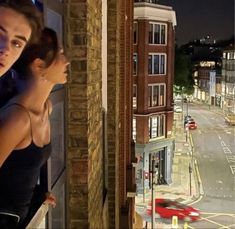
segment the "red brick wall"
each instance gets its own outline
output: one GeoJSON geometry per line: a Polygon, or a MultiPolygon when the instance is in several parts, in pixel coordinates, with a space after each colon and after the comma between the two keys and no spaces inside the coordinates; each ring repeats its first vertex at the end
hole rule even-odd
{"type": "MultiPolygon", "coordinates": [[[[166,129],[165,133],[172,130],[173,118],[172,104],[173,100],[174,61],[174,31],[171,23],[167,23],[168,27],[167,42],[168,42],[166,46],[153,46],[148,44],[149,22],[147,19],[138,19],[138,44],[134,46],[134,50],[138,55],[138,72],[136,77],[134,77],[134,83],[137,84],[137,109],[134,114],[148,114],[160,112],[161,113],[165,113],[166,117],[166,129]],[[167,57],[167,74],[161,77],[152,76],[148,76],[148,52],[157,52],[166,53],[167,57]],[[149,109],[148,106],[148,84],[152,83],[166,83],[166,106],[164,107],[153,108],[149,109]]],[[[137,143],[143,144],[147,143],[149,139],[148,122],[148,116],[137,116],[137,143]]]]}

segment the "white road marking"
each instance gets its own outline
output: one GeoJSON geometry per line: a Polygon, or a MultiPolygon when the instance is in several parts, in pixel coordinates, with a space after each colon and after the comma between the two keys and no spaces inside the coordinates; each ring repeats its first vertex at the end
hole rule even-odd
{"type": "Polygon", "coordinates": [[[223,147],[223,150],[225,154],[232,154],[231,150],[227,147],[223,147]]]}
{"type": "Polygon", "coordinates": [[[223,146],[227,146],[226,145],[224,141],[221,141],[221,145],[223,146]]]}
{"type": "Polygon", "coordinates": [[[230,165],[230,168],[233,175],[235,175],[235,165],[230,165]]]}
{"type": "Polygon", "coordinates": [[[235,163],[235,155],[226,155],[226,160],[227,158],[228,163],[235,163]]]}

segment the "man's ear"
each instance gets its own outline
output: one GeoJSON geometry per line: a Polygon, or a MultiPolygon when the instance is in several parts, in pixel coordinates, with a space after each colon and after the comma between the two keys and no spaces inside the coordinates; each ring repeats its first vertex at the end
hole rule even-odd
{"type": "Polygon", "coordinates": [[[32,72],[37,75],[40,76],[41,76],[45,67],[45,63],[42,59],[38,58],[36,58],[32,63],[31,68],[32,72]]]}

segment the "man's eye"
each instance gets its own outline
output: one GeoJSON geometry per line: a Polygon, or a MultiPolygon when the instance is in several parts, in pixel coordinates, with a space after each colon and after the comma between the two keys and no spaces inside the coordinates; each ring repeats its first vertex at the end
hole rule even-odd
{"type": "Polygon", "coordinates": [[[21,48],[23,45],[21,42],[17,41],[12,41],[13,46],[17,48],[21,48]]]}

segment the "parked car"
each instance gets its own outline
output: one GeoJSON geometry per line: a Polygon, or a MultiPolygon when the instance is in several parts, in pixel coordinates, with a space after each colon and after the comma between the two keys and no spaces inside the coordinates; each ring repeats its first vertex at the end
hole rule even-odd
{"type": "Polygon", "coordinates": [[[193,118],[192,117],[191,115],[185,115],[184,117],[184,121],[187,121],[193,118]]]}
{"type": "Polygon", "coordinates": [[[184,127],[191,119],[191,121],[195,121],[194,120],[191,115],[185,115],[184,118],[184,127]]]}
{"type": "Polygon", "coordinates": [[[175,97],[174,100],[175,104],[176,103],[182,102],[182,97],[175,97]]]}
{"type": "Polygon", "coordinates": [[[182,113],[182,108],[179,106],[175,106],[174,108],[174,112],[178,113],[182,113]]]}
{"type": "MultiPolygon", "coordinates": [[[[167,199],[162,199],[164,198],[160,199],[155,199],[155,213],[159,215],[162,218],[173,218],[171,217],[176,216],[179,218],[177,219],[188,221],[195,221],[199,219],[200,219],[200,212],[199,210],[187,205],[179,203],[179,202],[167,199]]],[[[152,206],[150,202],[147,207],[146,213],[147,215],[151,215],[152,213],[152,206]]]]}
{"type": "Polygon", "coordinates": [[[196,129],[197,129],[197,125],[195,121],[193,119],[189,119],[185,125],[187,127],[191,130],[196,129]]]}

